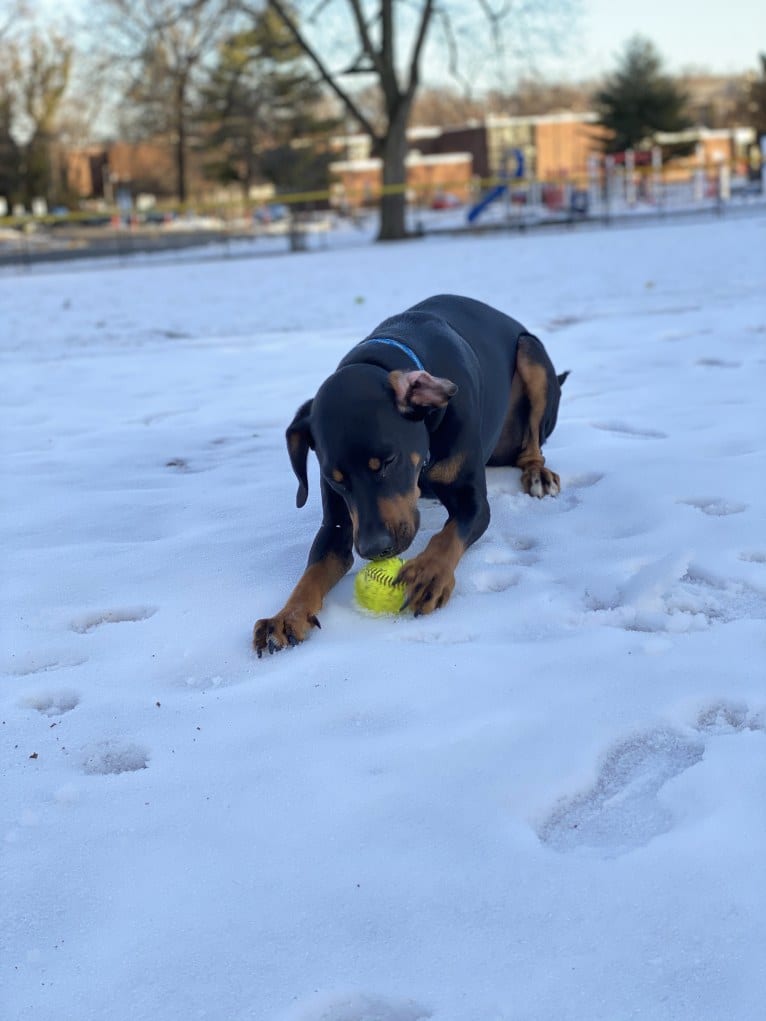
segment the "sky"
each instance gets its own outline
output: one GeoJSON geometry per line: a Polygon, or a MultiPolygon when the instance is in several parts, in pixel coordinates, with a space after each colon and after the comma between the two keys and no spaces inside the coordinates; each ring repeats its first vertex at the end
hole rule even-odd
{"type": "Polygon", "coordinates": [[[600,70],[611,68],[625,40],[637,32],[653,40],[664,57],[670,70],[679,71],[691,65],[725,73],[734,72],[755,68],[759,51],[766,50],[766,4],[752,0],[732,0],[728,3],[700,3],[696,0],[673,2],[666,0],[644,0],[640,3],[615,2],[611,0],[584,0],[583,33],[586,50],[579,62],[585,71],[589,65],[600,70]]]}
{"type": "MultiPolygon", "coordinates": [[[[465,9],[467,16],[456,31],[461,45],[460,62],[463,77],[475,88],[512,85],[515,76],[535,71],[553,80],[588,80],[613,71],[628,39],[637,33],[647,37],[657,46],[668,72],[679,73],[691,68],[725,74],[756,70],[759,52],[766,51],[766,4],[757,0],[732,0],[724,5],[717,3],[704,4],[696,0],[643,0],[641,4],[607,0],[572,0],[572,7],[580,9],[580,17],[573,17],[571,29],[562,41],[561,52],[554,55],[537,43],[528,43],[521,34],[507,33],[505,48],[509,58],[506,74],[498,74],[497,65],[487,47],[486,24],[476,0],[471,0],[465,9]],[[474,35],[475,49],[463,45],[474,35]]],[[[55,17],[68,16],[82,24],[91,0],[34,0],[33,6],[55,17]]],[[[444,35],[435,25],[424,79],[430,82],[447,76],[444,35]]],[[[336,8],[328,8],[324,23],[333,9],[341,11],[343,0],[336,0],[336,8]]],[[[0,9],[8,1],[0,0],[0,9]]],[[[558,27],[554,18],[550,25],[558,27]]]]}

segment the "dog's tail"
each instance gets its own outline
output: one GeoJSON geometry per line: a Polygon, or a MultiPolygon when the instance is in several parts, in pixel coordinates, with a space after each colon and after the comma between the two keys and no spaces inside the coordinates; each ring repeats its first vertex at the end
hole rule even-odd
{"type": "Polygon", "coordinates": [[[563,385],[567,378],[570,374],[570,370],[566,370],[566,371],[556,376],[560,387],[563,385]]]}

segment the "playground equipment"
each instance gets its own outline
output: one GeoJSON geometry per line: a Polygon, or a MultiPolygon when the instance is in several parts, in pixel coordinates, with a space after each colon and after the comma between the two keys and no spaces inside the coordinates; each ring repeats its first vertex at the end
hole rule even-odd
{"type": "Polygon", "coordinates": [[[494,187],[488,192],[476,203],[468,210],[467,219],[469,223],[475,222],[485,209],[491,204],[506,193],[508,189],[508,184],[502,184],[494,187]]]}
{"type": "Polygon", "coordinates": [[[508,193],[510,179],[523,179],[525,171],[525,162],[523,150],[517,148],[507,149],[503,156],[503,165],[499,178],[502,183],[495,185],[470,208],[467,213],[467,223],[473,223],[479,218],[486,208],[498,199],[508,193]],[[508,166],[511,160],[515,161],[513,167],[508,166]]]}

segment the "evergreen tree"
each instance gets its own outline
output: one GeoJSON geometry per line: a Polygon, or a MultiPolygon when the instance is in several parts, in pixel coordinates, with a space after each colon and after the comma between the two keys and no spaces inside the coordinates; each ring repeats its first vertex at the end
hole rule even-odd
{"type": "Polygon", "coordinates": [[[217,61],[202,95],[202,116],[209,126],[204,145],[213,155],[207,166],[209,174],[224,182],[239,182],[246,198],[257,177],[264,177],[281,187],[302,189],[326,187],[326,165],[310,143],[311,138],[328,130],[331,125],[314,114],[322,94],[313,76],[308,73],[303,52],[270,8],[265,8],[254,21],[251,28],[231,34],[220,47],[217,61]],[[298,147],[292,144],[297,137],[310,142],[298,147]]]}
{"type": "Polygon", "coordinates": [[[684,112],[687,97],[663,71],[661,57],[652,42],[640,36],[636,36],[629,40],[615,72],[607,78],[603,88],[595,96],[600,115],[600,123],[614,134],[604,145],[607,152],[617,152],[638,148],[649,141],[657,131],[675,132],[684,130],[691,125],[684,112]]]}
{"type": "Polygon", "coordinates": [[[747,85],[747,120],[755,130],[759,139],[766,134],[766,53],[760,53],[759,58],[760,65],[758,74],[750,76],[747,85]]]}

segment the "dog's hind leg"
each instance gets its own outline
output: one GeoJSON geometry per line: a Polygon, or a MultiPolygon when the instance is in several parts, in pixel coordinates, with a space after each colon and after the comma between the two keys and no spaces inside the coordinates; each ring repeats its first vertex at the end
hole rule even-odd
{"type": "Polygon", "coordinates": [[[545,466],[545,459],[542,453],[542,445],[555,427],[560,397],[560,383],[552,364],[541,342],[531,335],[524,335],[518,342],[516,365],[516,373],[522,384],[525,401],[519,401],[519,407],[529,411],[523,426],[521,447],[514,464],[522,470],[522,486],[527,494],[540,498],[546,495],[555,496],[560,492],[560,477],[545,466]]]}

